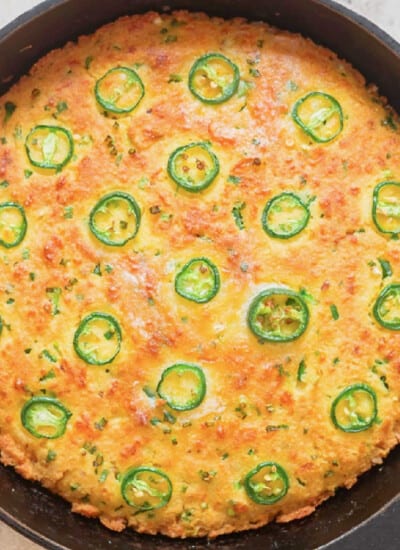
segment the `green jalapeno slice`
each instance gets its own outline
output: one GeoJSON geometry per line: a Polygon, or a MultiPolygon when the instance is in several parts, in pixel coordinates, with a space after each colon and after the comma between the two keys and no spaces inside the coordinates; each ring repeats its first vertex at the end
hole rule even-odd
{"type": "Polygon", "coordinates": [[[59,171],[71,160],[74,150],[74,144],[72,135],[70,131],[62,127],[42,125],[38,125],[30,131],[25,142],[25,147],[30,163],[34,166],[42,169],[59,171]]]}
{"type": "Polygon", "coordinates": [[[105,365],[111,363],[119,353],[122,339],[122,333],[119,324],[115,318],[108,314],[100,312],[94,312],[82,319],[75,333],[73,343],[75,351],[79,357],[89,364],[94,365],[105,365]]]}
{"type": "Polygon", "coordinates": [[[270,236],[275,238],[286,239],[290,238],[298,234],[307,226],[310,216],[309,208],[298,196],[290,192],[285,192],[272,198],[265,206],[262,216],[262,225],[265,232],[270,236]]]}
{"type": "Polygon", "coordinates": [[[187,263],[177,275],[175,279],[175,291],[182,297],[197,303],[206,303],[213,299],[218,292],[220,287],[220,278],[218,269],[208,258],[194,258],[187,263]]]}
{"type": "Polygon", "coordinates": [[[377,185],[373,192],[373,199],[372,216],[374,223],[379,231],[386,234],[397,235],[400,233],[400,182],[386,181],[377,185]]]}
{"type": "Polygon", "coordinates": [[[21,205],[13,202],[0,203],[0,245],[6,248],[11,248],[20,244],[23,240],[26,234],[27,228],[27,221],[24,209],[21,205]]]}
{"type": "Polygon", "coordinates": [[[97,102],[107,111],[114,114],[127,114],[131,112],[138,106],[144,95],[145,89],[142,81],[137,73],[132,69],[125,67],[114,67],[103,75],[97,82],[95,88],[95,94],[97,102]]]}
{"type": "Polygon", "coordinates": [[[345,432],[354,433],[366,430],[370,428],[374,422],[377,416],[377,398],[373,389],[369,386],[365,384],[359,383],[350,386],[344,389],[335,399],[332,404],[331,411],[331,418],[334,425],[338,428],[345,432]]]}
{"type": "Polygon", "coordinates": [[[183,411],[194,409],[200,405],[204,398],[206,393],[206,379],[203,370],[199,367],[195,365],[186,363],[178,363],[165,369],[157,386],[157,392],[160,398],[165,400],[168,405],[174,410],[183,411]]]}
{"type": "Polygon", "coordinates": [[[130,195],[124,192],[113,192],[102,197],[92,210],[89,219],[89,225],[90,229],[96,238],[106,245],[117,247],[124,246],[127,242],[135,237],[139,229],[141,220],[141,213],[140,208],[134,198],[130,195]]]}
{"type": "Polygon", "coordinates": [[[282,499],[287,494],[289,487],[289,480],[286,471],[278,464],[274,462],[262,462],[247,474],[244,480],[244,487],[249,497],[258,504],[265,505],[270,505],[275,503],[282,499]]]}
{"type": "Polygon", "coordinates": [[[217,104],[222,103],[230,99],[236,92],[238,88],[240,80],[240,73],[238,67],[229,59],[223,55],[218,53],[209,53],[199,58],[193,65],[189,73],[189,79],[188,83],[191,93],[198,99],[207,104],[217,104]]]}
{"type": "Polygon", "coordinates": [[[276,287],[265,290],[255,297],[250,306],[248,316],[248,324],[251,331],[259,338],[264,341],[277,342],[288,342],[297,339],[303,334],[307,327],[309,318],[309,313],[307,305],[299,293],[287,288],[276,287]]]}
{"type": "Polygon", "coordinates": [[[220,168],[218,159],[215,154],[211,151],[208,144],[203,142],[191,143],[185,146],[177,148],[171,155],[169,159],[167,168],[169,176],[181,187],[190,192],[198,192],[207,188],[214,180],[217,176],[220,168]]]}
{"type": "Polygon", "coordinates": [[[32,435],[37,438],[55,439],[61,437],[66,431],[67,424],[72,414],[61,402],[54,398],[42,396],[32,398],[25,403],[21,411],[21,421],[24,428],[32,435]]]}
{"type": "Polygon", "coordinates": [[[382,290],[377,299],[374,306],[373,311],[374,316],[378,323],[385,328],[392,330],[400,330],[400,284],[396,283],[387,286],[382,290]]]}
{"type": "Polygon", "coordinates": [[[308,135],[316,142],[321,143],[326,143],[331,141],[339,135],[343,129],[343,111],[338,101],[332,96],[328,94],[320,92],[311,92],[297,101],[294,106],[292,112],[292,117],[295,123],[308,135]]]}
{"type": "Polygon", "coordinates": [[[156,468],[143,466],[141,467],[133,468],[126,472],[121,481],[121,494],[128,505],[142,511],[147,511],[159,509],[167,505],[171,498],[172,494],[172,484],[168,476],[162,471],[156,468]]]}

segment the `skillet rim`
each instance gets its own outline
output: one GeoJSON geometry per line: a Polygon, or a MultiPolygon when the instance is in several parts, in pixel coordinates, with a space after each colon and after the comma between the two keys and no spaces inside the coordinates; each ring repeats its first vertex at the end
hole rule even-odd
{"type": "MultiPolygon", "coordinates": [[[[385,31],[381,27],[364,16],[343,5],[339,4],[333,0],[308,0],[316,6],[321,5],[330,12],[345,19],[367,34],[400,59],[400,43],[385,31]]],[[[3,43],[10,35],[61,6],[69,4],[70,0],[45,0],[20,15],[0,29],[0,52],[3,43]]],[[[45,535],[36,531],[11,514],[0,505],[0,520],[33,542],[42,546],[48,550],[67,550],[69,548],[50,539],[45,535]]],[[[400,492],[371,515],[337,537],[317,548],[321,550],[339,548],[342,542],[346,541],[360,529],[368,524],[371,526],[376,518],[383,515],[393,508],[395,504],[400,502],[400,492]]],[[[383,468],[388,458],[395,453],[400,456],[399,450],[400,442],[383,461],[383,468]]],[[[21,77],[12,75],[10,82],[10,86],[21,77]]],[[[380,468],[376,466],[368,472],[380,468]]],[[[1,463],[0,468],[6,468],[1,463]]]]}

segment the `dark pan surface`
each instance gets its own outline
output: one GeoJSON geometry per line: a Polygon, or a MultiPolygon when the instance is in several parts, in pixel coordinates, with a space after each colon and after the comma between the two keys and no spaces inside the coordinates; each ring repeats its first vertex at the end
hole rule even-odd
{"type": "MultiPolygon", "coordinates": [[[[324,545],[331,550],[374,550],[378,548],[393,550],[400,548],[400,446],[390,454],[383,465],[365,474],[351,491],[339,490],[336,496],[325,503],[310,517],[285,525],[271,525],[256,531],[222,537],[212,542],[201,540],[173,541],[167,538],[138,535],[131,531],[119,534],[110,532],[94,520],[89,520],[71,513],[69,505],[37,485],[23,480],[11,469],[0,466],[0,518],[32,539],[50,549],[93,550],[120,549],[129,550],[176,550],[180,549],[259,550],[310,550],[324,545]]],[[[172,8],[183,8],[206,11],[210,14],[228,17],[240,15],[252,19],[262,19],[281,28],[299,32],[332,49],[348,60],[365,75],[368,81],[378,84],[382,94],[386,95],[393,106],[400,112],[400,46],[386,34],[363,18],[328,0],[172,0],[167,3],[172,8]]],[[[163,10],[167,0],[49,0],[16,20],[0,32],[0,94],[5,92],[43,54],[122,15],[150,10],[163,10]]]]}

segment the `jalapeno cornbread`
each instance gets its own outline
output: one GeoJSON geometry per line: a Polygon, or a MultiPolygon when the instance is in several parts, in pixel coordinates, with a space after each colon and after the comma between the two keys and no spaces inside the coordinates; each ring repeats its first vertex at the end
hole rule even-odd
{"type": "Polygon", "coordinates": [[[351,487],[360,474],[381,461],[399,439],[400,345],[400,138],[398,117],[357,71],[330,51],[302,37],[242,19],[225,20],[183,11],[126,17],[45,56],[0,101],[0,460],[70,501],[74,511],[95,518],[117,532],[129,526],[142,533],[162,533],[172,537],[211,536],[258,527],[274,520],[285,522],[308,515],[340,486],[351,487]]]}

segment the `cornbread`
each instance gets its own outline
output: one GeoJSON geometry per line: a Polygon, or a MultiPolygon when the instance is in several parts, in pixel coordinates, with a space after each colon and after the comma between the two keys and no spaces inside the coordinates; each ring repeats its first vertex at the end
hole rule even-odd
{"type": "Polygon", "coordinates": [[[0,350],[0,461],[70,501],[75,512],[98,519],[113,531],[131,527],[139,532],[181,537],[214,536],[305,517],[340,486],[351,487],[359,475],[381,461],[398,442],[400,375],[400,140],[398,117],[359,73],[333,53],[303,37],[242,19],[225,20],[179,10],[171,14],[150,13],[125,17],[46,55],[0,99],[0,350]]]}

